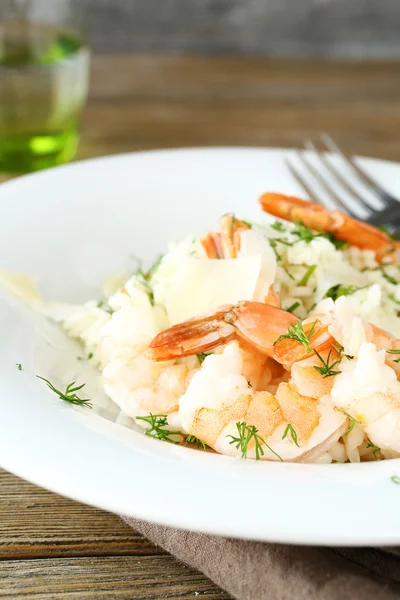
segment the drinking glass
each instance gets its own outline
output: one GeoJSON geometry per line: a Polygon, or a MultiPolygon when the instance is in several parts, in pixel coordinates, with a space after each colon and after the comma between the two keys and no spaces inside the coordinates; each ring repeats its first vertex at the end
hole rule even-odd
{"type": "Polygon", "coordinates": [[[24,172],[37,170],[70,161],[77,149],[79,117],[87,96],[89,59],[89,52],[82,32],[78,0],[0,0],[0,170],[10,172],[24,172]]]}

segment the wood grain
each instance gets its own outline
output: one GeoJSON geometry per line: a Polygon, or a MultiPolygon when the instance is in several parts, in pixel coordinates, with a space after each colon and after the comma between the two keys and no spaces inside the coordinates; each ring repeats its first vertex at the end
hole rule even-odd
{"type": "Polygon", "coordinates": [[[397,63],[364,63],[360,64],[239,59],[211,59],[196,57],[124,56],[96,57],[93,63],[90,101],[83,117],[82,142],[80,148],[81,157],[145,149],[186,146],[233,145],[300,147],[307,138],[314,138],[321,131],[327,131],[349,152],[397,160],[399,156],[400,104],[400,82],[397,63]]]}
{"type": "Polygon", "coordinates": [[[16,478],[10,474],[0,470],[0,560],[50,557],[120,555],[155,555],[165,553],[135,532],[117,517],[53,494],[16,478]]]}
{"type": "Polygon", "coordinates": [[[1,565],[1,581],[0,598],[46,600],[55,598],[80,600],[125,599],[155,600],[160,598],[186,600],[205,597],[215,600],[229,600],[229,596],[220,590],[200,574],[175,560],[170,556],[144,557],[111,557],[32,560],[22,561],[9,561],[1,565]]]}
{"type": "MultiPolygon", "coordinates": [[[[304,140],[326,130],[349,152],[397,160],[400,155],[400,92],[399,63],[355,64],[257,60],[146,56],[112,56],[94,58],[90,99],[83,116],[82,137],[78,158],[151,148],[202,145],[300,146],[304,140]]],[[[5,472],[0,472],[0,598],[24,598],[37,600],[123,598],[194,598],[198,595],[221,599],[229,598],[203,576],[185,567],[133,531],[116,517],[55,495],[24,482],[5,472]]]]}

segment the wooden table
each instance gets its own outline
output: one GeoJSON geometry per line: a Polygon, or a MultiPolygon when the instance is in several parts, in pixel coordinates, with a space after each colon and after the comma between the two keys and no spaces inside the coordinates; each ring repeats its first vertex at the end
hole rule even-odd
{"type": "MultiPolygon", "coordinates": [[[[263,60],[113,56],[94,59],[90,101],[83,117],[82,140],[78,157],[85,157],[152,148],[205,145],[297,146],[320,131],[328,131],[347,151],[397,160],[400,156],[400,67],[398,63],[358,64],[282,62],[263,60]]],[[[228,595],[217,588],[202,575],[184,566],[134,532],[115,516],[76,503],[30,485],[5,472],[0,472],[0,598],[71,599],[183,599],[201,597],[228,599],[228,595]]]]}

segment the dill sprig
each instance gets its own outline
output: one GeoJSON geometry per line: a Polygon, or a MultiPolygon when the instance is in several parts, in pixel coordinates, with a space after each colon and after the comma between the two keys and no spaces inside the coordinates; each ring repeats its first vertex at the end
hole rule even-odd
{"type": "Polygon", "coordinates": [[[295,325],[294,323],[289,325],[287,334],[284,334],[278,337],[278,339],[274,342],[274,346],[280,341],[284,339],[292,339],[299,342],[306,348],[307,352],[311,352],[311,349],[309,343],[312,336],[316,327],[317,319],[313,324],[308,334],[305,333],[303,328],[302,321],[298,320],[295,325]]]}
{"type": "Polygon", "coordinates": [[[115,312],[108,304],[108,303],[103,300],[99,300],[97,303],[97,307],[101,309],[111,315],[115,312]]]}
{"type": "Polygon", "coordinates": [[[400,485],[400,476],[394,475],[392,476],[390,477],[392,478],[390,478],[392,482],[398,485],[400,485]]]}
{"type": "Polygon", "coordinates": [[[201,365],[204,362],[205,358],[211,354],[211,353],[202,352],[202,353],[195,354],[201,365]]]}
{"type": "Polygon", "coordinates": [[[315,349],[314,351],[317,356],[323,365],[319,367],[314,365],[315,370],[316,370],[325,378],[332,376],[336,376],[342,372],[338,370],[335,371],[334,369],[336,365],[340,364],[342,359],[340,357],[335,361],[329,364],[330,359],[332,351],[332,349],[330,349],[326,362],[319,353],[315,349]]]}
{"type": "Polygon", "coordinates": [[[307,285],[307,284],[309,280],[313,274],[317,267],[317,265],[313,264],[315,265],[310,265],[300,281],[299,281],[298,285],[303,286],[307,285]]]}
{"type": "Polygon", "coordinates": [[[57,394],[60,399],[71,404],[88,408],[92,408],[92,404],[90,399],[84,399],[77,396],[76,392],[80,391],[85,385],[83,384],[76,386],[76,381],[74,381],[67,386],[65,392],[58,390],[50,381],[43,377],[37,375],[37,377],[45,382],[50,389],[52,391],[57,394]]]}
{"type": "Polygon", "coordinates": [[[355,357],[347,354],[344,354],[344,347],[340,345],[333,345],[333,347],[337,352],[340,358],[344,357],[351,361],[355,357]]]}
{"type": "Polygon", "coordinates": [[[282,233],[287,232],[287,230],[283,224],[282,222],[276,221],[271,226],[273,229],[282,233]]]}
{"type": "Polygon", "coordinates": [[[163,258],[163,256],[161,253],[154,262],[149,268],[145,275],[146,275],[146,279],[150,279],[152,278],[159,267],[163,258]]]}
{"type": "Polygon", "coordinates": [[[368,441],[366,448],[373,448],[373,454],[376,459],[379,460],[376,455],[377,455],[377,453],[381,452],[381,448],[376,445],[367,437],[367,443],[368,441]]]}
{"type": "Polygon", "coordinates": [[[77,358],[78,361],[84,361],[88,360],[88,361],[92,359],[93,357],[93,352],[90,352],[87,357],[83,357],[79,356],[77,358]]]}
{"type": "Polygon", "coordinates": [[[337,239],[333,232],[325,232],[321,231],[317,232],[311,228],[307,226],[301,221],[295,221],[294,223],[295,227],[291,234],[298,236],[298,241],[306,241],[304,242],[309,243],[317,238],[323,238],[327,239],[338,249],[343,249],[348,246],[348,243],[337,239]]]}
{"type": "Polygon", "coordinates": [[[283,462],[283,460],[265,441],[262,437],[258,435],[258,429],[253,425],[249,426],[244,422],[237,422],[236,427],[238,432],[238,436],[229,435],[225,437],[232,438],[229,444],[235,444],[235,447],[241,451],[241,458],[246,458],[250,441],[254,439],[256,460],[259,460],[264,454],[264,450],[262,446],[265,445],[279,460],[283,462]]]}
{"type": "Polygon", "coordinates": [[[299,447],[298,441],[297,434],[292,425],[289,423],[286,428],[282,437],[282,440],[286,438],[289,434],[297,447],[299,447]]]}
{"type": "Polygon", "coordinates": [[[347,296],[352,294],[368,286],[363,286],[361,287],[353,285],[347,285],[337,284],[328,289],[325,295],[326,298],[330,298],[335,301],[342,296],[347,296]]]}
{"type": "Polygon", "coordinates": [[[291,306],[286,309],[286,311],[292,313],[300,306],[300,302],[294,302],[291,306]]]}
{"type": "Polygon", "coordinates": [[[358,420],[353,417],[347,412],[342,409],[335,407],[335,410],[344,414],[350,421],[350,425],[348,429],[345,433],[344,435],[348,435],[353,429],[356,424],[362,424],[361,421],[358,420]]]}
{"type": "Polygon", "coordinates": [[[180,442],[170,438],[171,436],[182,435],[184,434],[180,431],[172,431],[166,428],[168,425],[168,416],[160,414],[158,415],[154,415],[151,413],[147,416],[136,416],[136,419],[146,422],[149,426],[145,431],[145,435],[163,441],[174,444],[180,444],[180,442]]]}
{"type": "Polygon", "coordinates": [[[150,302],[153,307],[154,305],[154,294],[149,282],[149,278],[148,273],[144,272],[141,266],[139,266],[134,274],[136,278],[137,282],[148,296],[150,302]]]}
{"type": "Polygon", "coordinates": [[[207,445],[201,440],[193,435],[188,435],[186,438],[184,445],[191,444],[195,444],[197,449],[201,448],[205,451],[207,451],[207,445]]]}
{"type": "Polygon", "coordinates": [[[364,267],[361,272],[370,271],[380,271],[382,276],[390,283],[393,285],[398,285],[399,282],[390,275],[385,271],[385,268],[392,265],[385,264],[381,264],[381,265],[372,268],[368,267],[364,267]]]}
{"type": "Polygon", "coordinates": [[[22,369],[22,364],[20,363],[16,363],[16,366],[19,371],[22,371],[23,367],[22,369]]]}
{"type": "Polygon", "coordinates": [[[400,305],[400,301],[395,298],[394,294],[390,294],[392,293],[388,294],[388,298],[395,303],[399,305],[400,305]]]}
{"type": "Polygon", "coordinates": [[[312,229],[307,226],[301,221],[294,221],[294,229],[291,234],[298,236],[299,241],[304,241],[307,243],[309,243],[316,238],[321,237],[326,237],[326,234],[321,232],[317,233],[312,229]]]}
{"type": "MultiPolygon", "coordinates": [[[[399,355],[400,353],[400,349],[390,349],[385,351],[387,352],[385,353],[391,354],[395,354],[399,355]]],[[[400,357],[392,360],[396,363],[399,363],[400,361],[400,357]]]]}

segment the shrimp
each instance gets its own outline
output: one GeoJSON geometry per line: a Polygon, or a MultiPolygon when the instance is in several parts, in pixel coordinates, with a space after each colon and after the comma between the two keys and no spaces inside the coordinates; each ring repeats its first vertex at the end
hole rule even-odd
{"type": "Polygon", "coordinates": [[[243,361],[238,343],[234,341],[224,347],[222,354],[216,354],[206,357],[201,369],[194,374],[185,393],[181,398],[179,404],[179,419],[185,432],[197,437],[220,453],[233,456],[257,457],[256,439],[262,440],[264,454],[261,458],[272,460],[300,460],[309,452],[328,440],[332,445],[336,443],[345,430],[346,416],[336,411],[329,394],[318,400],[300,394],[293,383],[281,383],[275,396],[267,391],[255,391],[250,387],[242,373],[243,361]],[[238,426],[244,422],[248,428],[256,428],[257,433],[251,437],[245,447],[238,437],[238,426]]]}
{"type": "Polygon", "coordinates": [[[201,240],[202,245],[209,259],[210,258],[236,258],[240,249],[240,232],[250,229],[249,225],[237,219],[232,215],[224,215],[220,220],[220,233],[209,232],[206,237],[201,240]]]}
{"type": "Polygon", "coordinates": [[[234,305],[222,306],[213,313],[189,320],[162,332],[153,339],[146,353],[147,357],[157,361],[169,360],[208,351],[223,343],[236,339],[246,342],[263,355],[273,358],[282,364],[291,363],[312,354],[311,347],[319,349],[327,345],[332,338],[325,324],[321,322],[315,317],[307,319],[303,322],[305,335],[310,334],[310,351],[303,347],[294,340],[290,339],[278,340],[280,336],[287,333],[289,327],[294,325],[299,321],[294,315],[280,308],[258,302],[244,301],[234,305]]]}
{"type": "MultiPolygon", "coordinates": [[[[180,427],[178,416],[179,400],[186,390],[193,375],[199,367],[199,361],[194,357],[183,364],[176,364],[172,361],[168,363],[157,363],[148,359],[141,353],[139,356],[130,359],[125,356],[118,357],[110,361],[103,370],[103,378],[104,388],[109,397],[118,404],[125,414],[133,418],[151,413],[157,415],[167,415],[169,425],[180,427]]],[[[139,425],[145,427],[144,421],[138,421],[139,425]]]]}
{"type": "MultiPolygon", "coordinates": [[[[397,380],[395,357],[386,351],[400,349],[400,341],[355,315],[348,298],[340,297],[328,313],[307,318],[302,323],[282,309],[255,302],[242,302],[235,306],[220,307],[214,314],[194,319],[173,327],[155,337],[146,353],[153,360],[164,361],[223,346],[222,353],[206,357],[202,368],[194,374],[179,402],[179,417],[185,432],[195,436],[224,454],[238,455],[229,442],[239,421],[256,427],[267,448],[266,458],[273,459],[274,451],[284,460],[300,460],[321,445],[335,444],[345,431],[349,418],[355,420],[373,443],[389,452],[400,452],[400,384],[397,380]],[[257,367],[256,378],[264,368],[267,377],[261,376],[254,388],[246,375],[245,359],[254,360],[257,367]],[[284,434],[289,426],[295,433],[295,449],[284,434]],[[280,363],[288,375],[275,371],[280,363]],[[362,378],[363,371],[368,371],[369,377],[362,378]]],[[[353,448],[353,456],[359,456],[353,448]]]]}
{"type": "MultiPolygon", "coordinates": [[[[169,424],[179,428],[178,417],[179,399],[185,392],[193,374],[200,366],[197,357],[186,358],[182,360],[157,363],[146,358],[144,353],[152,339],[159,331],[167,326],[168,321],[161,307],[152,306],[147,293],[133,282],[130,282],[110,299],[115,311],[101,330],[97,347],[102,369],[104,388],[109,397],[131,418],[148,415],[149,413],[167,415],[169,424]]],[[[137,420],[138,425],[146,427],[145,421],[137,420]]]]}
{"type": "Polygon", "coordinates": [[[338,240],[347,242],[361,249],[374,250],[378,261],[399,262],[400,252],[400,243],[394,240],[380,229],[355,219],[337,210],[330,212],[319,204],[294,197],[275,193],[265,193],[260,198],[261,207],[264,211],[282,219],[294,221],[300,221],[312,229],[333,233],[338,240]]]}
{"type": "Polygon", "coordinates": [[[385,350],[378,350],[372,342],[362,342],[357,359],[346,361],[341,366],[341,372],[335,379],[331,392],[331,396],[335,406],[347,413],[355,423],[361,424],[371,443],[376,446],[377,450],[400,453],[400,383],[397,379],[395,371],[385,363],[385,350]]]}

